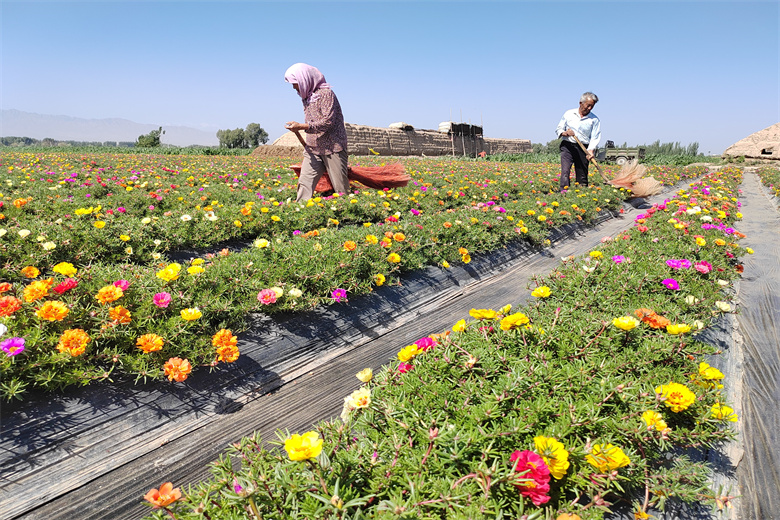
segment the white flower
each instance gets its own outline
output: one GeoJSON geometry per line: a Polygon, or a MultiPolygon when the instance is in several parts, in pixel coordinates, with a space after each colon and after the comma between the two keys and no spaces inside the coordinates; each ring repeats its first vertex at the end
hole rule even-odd
{"type": "Polygon", "coordinates": [[[179,218],[184,222],[186,222],[192,220],[192,217],[188,214],[184,214],[179,218]]]}
{"type": "Polygon", "coordinates": [[[590,266],[582,266],[583,270],[589,273],[593,272],[594,271],[596,267],[594,266],[588,267],[590,266]]]}
{"type": "Polygon", "coordinates": [[[151,255],[154,260],[158,260],[160,259],[162,255],[160,253],[154,252],[156,253],[152,253],[151,255]]]}
{"type": "Polygon", "coordinates": [[[155,239],[153,242],[155,246],[157,246],[161,245],[162,241],[158,239],[155,239]]]}
{"type": "Polygon", "coordinates": [[[56,248],[56,244],[54,242],[50,241],[43,243],[42,246],[44,249],[44,250],[48,251],[52,250],[56,248]]]}
{"type": "Polygon", "coordinates": [[[151,218],[147,217],[146,217],[141,220],[142,225],[143,224],[147,224],[151,223],[151,218]]]}
{"type": "Polygon", "coordinates": [[[27,236],[31,234],[31,231],[27,229],[22,229],[18,231],[18,235],[22,238],[26,238],[27,236]]]}
{"type": "Polygon", "coordinates": [[[721,312],[727,312],[731,311],[731,306],[729,303],[721,301],[717,301],[716,300],[715,305],[721,312]]]}
{"type": "Polygon", "coordinates": [[[209,211],[205,213],[204,217],[205,219],[213,222],[218,220],[218,218],[214,213],[213,211],[209,211]]]}
{"type": "Polygon", "coordinates": [[[716,281],[718,282],[717,283],[722,286],[728,286],[729,284],[729,282],[725,280],[720,279],[716,281]]]}
{"type": "Polygon", "coordinates": [[[4,236],[7,232],[7,230],[3,228],[0,228],[0,237],[4,236]]]}
{"type": "Polygon", "coordinates": [[[692,324],[693,328],[700,330],[704,328],[705,324],[700,320],[694,320],[692,324]]]}
{"type": "Polygon", "coordinates": [[[686,214],[691,215],[701,213],[702,209],[698,206],[694,206],[694,207],[689,208],[686,210],[686,214]]]}
{"type": "Polygon", "coordinates": [[[700,218],[701,221],[703,221],[707,222],[712,221],[712,217],[708,215],[702,215],[700,218]]]}
{"type": "Polygon", "coordinates": [[[693,295],[689,295],[685,297],[685,302],[689,305],[691,305],[699,303],[699,299],[695,298],[693,295]]]}
{"type": "Polygon", "coordinates": [[[40,235],[36,237],[36,239],[38,242],[42,242],[46,240],[46,237],[42,235],[40,235]]]}
{"type": "Polygon", "coordinates": [[[303,295],[301,290],[297,288],[294,288],[288,291],[288,295],[293,298],[298,298],[303,295]]]}
{"type": "Polygon", "coordinates": [[[0,336],[2,336],[6,333],[8,329],[7,326],[1,323],[0,324],[0,336]]]}

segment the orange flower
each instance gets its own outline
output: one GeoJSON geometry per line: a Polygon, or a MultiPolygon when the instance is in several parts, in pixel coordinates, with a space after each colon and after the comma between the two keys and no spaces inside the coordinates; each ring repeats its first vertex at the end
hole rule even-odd
{"type": "Polygon", "coordinates": [[[25,301],[29,303],[36,301],[48,295],[49,289],[53,282],[52,278],[44,280],[38,280],[31,283],[24,289],[23,294],[25,301]]]}
{"type": "Polygon", "coordinates": [[[69,329],[63,333],[57,346],[57,348],[61,353],[65,352],[69,353],[72,357],[76,357],[84,353],[86,346],[91,339],[85,331],[81,329],[69,329]]]}
{"type": "Polygon", "coordinates": [[[121,288],[114,285],[109,285],[101,288],[95,298],[102,304],[110,303],[122,297],[123,295],[123,291],[121,288]]]}
{"type": "Polygon", "coordinates": [[[12,296],[4,296],[0,298],[0,317],[10,316],[22,307],[22,301],[12,296]]]}
{"type": "Polygon", "coordinates": [[[183,360],[177,357],[172,357],[164,365],[164,372],[170,381],[182,382],[186,380],[192,369],[190,362],[186,359],[183,360]]]}
{"type": "Polygon", "coordinates": [[[399,232],[400,233],[396,233],[393,235],[393,239],[398,242],[400,242],[404,241],[406,237],[405,236],[404,234],[399,232]]]}
{"type": "Polygon", "coordinates": [[[50,300],[45,302],[36,312],[36,315],[41,319],[51,321],[60,321],[68,315],[69,311],[68,307],[63,302],[50,300]]]}
{"type": "Polygon", "coordinates": [[[131,322],[131,312],[127,309],[120,305],[117,306],[109,309],[109,315],[110,319],[120,324],[127,324],[131,322]]]}
{"type": "Polygon", "coordinates": [[[469,252],[466,248],[460,247],[458,251],[459,251],[459,254],[464,255],[468,254],[469,252]]]}
{"type": "Polygon", "coordinates": [[[6,282],[2,282],[1,284],[0,282],[0,294],[2,294],[9,291],[13,288],[11,283],[6,282]]]}
{"type": "Polygon", "coordinates": [[[143,498],[152,504],[154,509],[158,508],[165,507],[178,500],[181,499],[182,495],[179,488],[173,488],[172,482],[166,482],[160,486],[160,490],[152,488],[143,498]]]}
{"type": "Polygon", "coordinates": [[[225,345],[217,348],[217,359],[224,362],[231,363],[237,360],[240,354],[240,353],[237,347],[233,345],[225,345]]]}
{"type": "Polygon", "coordinates": [[[443,226],[446,228],[451,228],[452,226],[452,224],[451,223],[447,221],[448,222],[444,222],[443,226]]]}
{"type": "Polygon", "coordinates": [[[27,199],[18,198],[13,201],[13,205],[17,208],[21,208],[22,207],[28,203],[27,199]]]}
{"type": "Polygon", "coordinates": [[[356,249],[357,245],[354,241],[348,240],[346,241],[345,241],[343,245],[343,249],[346,251],[353,251],[356,249]]]}
{"type": "Polygon", "coordinates": [[[21,274],[27,278],[31,278],[29,279],[35,278],[39,276],[40,272],[36,267],[32,266],[27,266],[21,269],[21,274]]]}
{"type": "Polygon", "coordinates": [[[161,350],[164,342],[163,338],[155,334],[151,333],[149,334],[145,334],[138,338],[136,345],[145,353],[149,353],[161,350]]]}
{"type": "Polygon", "coordinates": [[[653,328],[660,329],[665,329],[667,325],[671,325],[671,321],[649,309],[643,308],[635,310],[635,314],[641,319],[641,321],[653,328]]]}
{"type": "Polygon", "coordinates": [[[212,342],[213,346],[218,347],[222,347],[231,346],[235,347],[237,343],[237,338],[231,334],[233,333],[228,329],[222,329],[214,334],[212,338],[212,342]]]}

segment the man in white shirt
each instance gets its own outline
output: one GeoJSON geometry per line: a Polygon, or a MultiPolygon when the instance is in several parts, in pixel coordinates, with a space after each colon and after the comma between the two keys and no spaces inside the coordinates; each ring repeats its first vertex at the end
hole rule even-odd
{"type": "Polygon", "coordinates": [[[598,100],[597,96],[591,92],[586,92],[580,98],[579,107],[565,112],[556,129],[556,134],[562,139],[560,147],[561,157],[561,167],[560,186],[561,190],[568,189],[570,182],[570,175],[572,164],[575,168],[576,182],[581,186],[588,186],[588,161],[593,158],[601,138],[600,119],[591,112],[598,100]],[[587,153],[582,150],[576,140],[575,135],[587,149],[587,153]]]}

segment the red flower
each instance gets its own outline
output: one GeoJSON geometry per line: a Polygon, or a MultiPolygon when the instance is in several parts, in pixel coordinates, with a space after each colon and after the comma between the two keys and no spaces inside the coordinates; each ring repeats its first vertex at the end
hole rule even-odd
{"type": "Polygon", "coordinates": [[[403,362],[399,364],[398,369],[399,373],[404,373],[408,372],[412,370],[413,366],[412,364],[404,363],[403,362]]]}
{"type": "Polygon", "coordinates": [[[523,496],[531,499],[534,505],[539,506],[549,501],[550,497],[546,494],[550,491],[549,480],[550,482],[550,472],[542,457],[532,451],[527,450],[521,451],[517,450],[511,454],[510,460],[513,464],[514,470],[519,473],[518,477],[522,479],[530,479],[515,485],[523,496]]]}
{"type": "Polygon", "coordinates": [[[78,281],[74,278],[68,278],[56,286],[53,290],[59,294],[63,294],[68,291],[74,288],[78,285],[78,281]]]}

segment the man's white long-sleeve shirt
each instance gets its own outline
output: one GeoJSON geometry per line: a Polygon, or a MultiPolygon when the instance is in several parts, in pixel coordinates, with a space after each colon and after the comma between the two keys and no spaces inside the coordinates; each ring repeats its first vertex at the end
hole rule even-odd
{"type": "MultiPolygon", "coordinates": [[[[556,129],[556,134],[559,138],[562,133],[569,129],[574,130],[575,134],[586,148],[592,152],[597,148],[601,140],[600,119],[591,112],[583,118],[579,115],[579,109],[575,108],[565,112],[556,129]]],[[[571,136],[562,137],[575,144],[576,140],[571,136]]]]}

